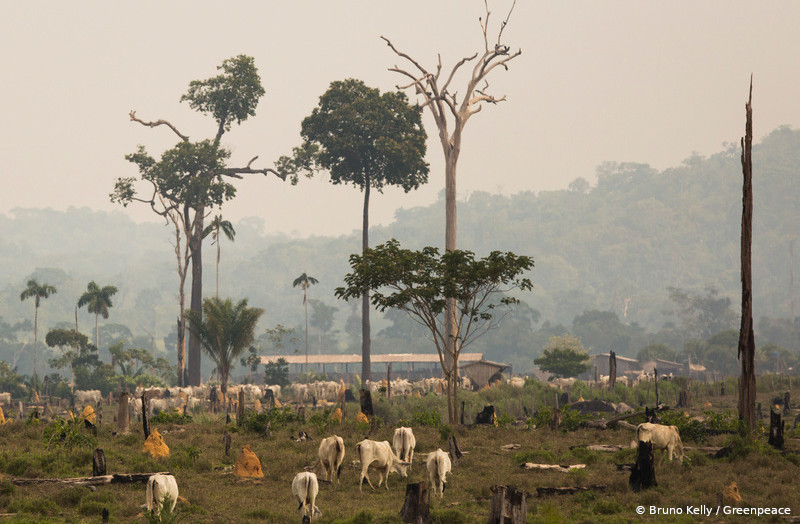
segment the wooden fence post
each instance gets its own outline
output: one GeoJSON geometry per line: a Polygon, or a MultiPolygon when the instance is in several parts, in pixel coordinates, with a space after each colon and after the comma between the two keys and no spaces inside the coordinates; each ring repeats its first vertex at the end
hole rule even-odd
{"type": "Polygon", "coordinates": [[[527,493],[513,486],[495,485],[490,488],[493,493],[489,517],[488,524],[524,524],[526,521],[527,509],[527,493]]]}

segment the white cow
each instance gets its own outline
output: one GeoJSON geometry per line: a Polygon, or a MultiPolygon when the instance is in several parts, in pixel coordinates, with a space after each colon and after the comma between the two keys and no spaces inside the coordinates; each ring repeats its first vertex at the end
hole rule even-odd
{"type": "Polygon", "coordinates": [[[388,475],[393,472],[398,473],[405,478],[407,477],[407,469],[410,463],[402,461],[395,455],[387,441],[378,442],[366,439],[357,444],[355,448],[359,456],[361,464],[361,474],[359,482],[359,490],[361,491],[365,477],[371,489],[375,489],[368,476],[368,468],[372,467],[378,471],[379,477],[378,487],[385,480],[387,481],[386,490],[388,490],[388,475]]]}
{"type": "Polygon", "coordinates": [[[319,490],[318,481],[316,475],[312,472],[306,472],[304,471],[296,474],[292,482],[292,492],[300,504],[298,508],[302,510],[302,516],[308,516],[311,520],[323,514],[315,504],[315,500],[319,490]]]}
{"type": "Polygon", "coordinates": [[[318,453],[321,465],[324,468],[325,476],[324,480],[330,481],[334,483],[338,482],[339,477],[345,453],[345,449],[343,439],[336,435],[322,439],[318,453]]]}
{"type": "Polygon", "coordinates": [[[146,507],[149,512],[160,513],[165,498],[168,497],[171,502],[171,511],[174,509],[178,499],[178,485],[173,475],[155,474],[148,479],[146,491],[146,507]]]}
{"type": "Polygon", "coordinates": [[[4,392],[0,393],[0,404],[7,406],[11,406],[12,398],[11,393],[9,392],[4,392]]]}
{"type": "Polygon", "coordinates": [[[637,447],[639,441],[648,442],[652,443],[654,451],[658,449],[664,449],[667,451],[669,460],[672,460],[673,452],[682,461],[684,457],[684,452],[682,443],[677,426],[667,426],[659,424],[649,423],[642,423],[637,426],[636,431],[636,439],[631,443],[631,447],[637,447]]]}
{"type": "Polygon", "coordinates": [[[84,406],[89,405],[96,406],[101,401],[102,397],[100,390],[78,390],[74,392],[76,406],[84,406]]]}
{"type": "Polygon", "coordinates": [[[448,454],[439,449],[429,454],[426,461],[426,464],[429,476],[430,484],[435,494],[439,493],[440,499],[443,498],[443,492],[445,488],[446,480],[446,475],[452,471],[451,462],[448,454]]]}
{"type": "Polygon", "coordinates": [[[396,456],[402,461],[407,461],[410,465],[413,461],[414,448],[416,444],[414,435],[412,429],[407,427],[400,427],[395,430],[393,437],[393,446],[396,456]]]}

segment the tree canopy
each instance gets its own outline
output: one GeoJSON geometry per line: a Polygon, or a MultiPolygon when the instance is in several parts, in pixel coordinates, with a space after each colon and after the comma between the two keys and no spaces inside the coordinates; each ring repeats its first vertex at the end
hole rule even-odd
{"type": "Polygon", "coordinates": [[[562,336],[557,336],[551,337],[547,345],[544,349],[542,356],[533,361],[541,370],[549,372],[559,377],[574,377],[588,370],[590,365],[587,362],[590,358],[583,348],[579,337],[573,335],[565,334],[562,336]]]}

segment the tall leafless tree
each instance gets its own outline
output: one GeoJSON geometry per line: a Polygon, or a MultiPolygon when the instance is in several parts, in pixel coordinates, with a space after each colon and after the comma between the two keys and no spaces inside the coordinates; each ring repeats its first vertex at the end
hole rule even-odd
{"type": "MultiPolygon", "coordinates": [[[[485,17],[479,18],[483,41],[483,50],[458,61],[446,76],[442,76],[443,69],[440,54],[435,70],[429,70],[418,61],[396,48],[388,38],[381,36],[395,54],[412,65],[407,70],[396,65],[388,70],[404,75],[410,82],[404,85],[397,85],[398,89],[412,89],[421,98],[420,108],[428,108],[436,124],[445,159],[445,192],[446,216],[445,250],[457,250],[456,174],[463,130],[470,117],[481,110],[484,103],[496,104],[505,100],[505,96],[498,97],[489,93],[488,75],[498,67],[508,70],[508,62],[520,55],[522,49],[512,52],[509,46],[502,43],[502,38],[516,2],[513,3],[506,17],[501,23],[494,41],[490,42],[489,31],[490,11],[485,0],[485,17]],[[466,89],[460,94],[451,85],[459,69],[467,63],[474,64],[467,80],[466,89]]],[[[456,319],[457,309],[454,300],[448,300],[445,316],[449,343],[446,353],[445,374],[458,378],[458,361],[453,358],[458,352],[459,337],[456,319]]],[[[456,388],[457,384],[452,381],[447,387],[456,388]]]]}
{"type": "Polygon", "coordinates": [[[752,74],[751,77],[749,97],[746,107],[746,135],[741,139],[742,151],[741,160],[743,171],[743,207],[741,237],[741,270],[742,292],[742,308],[740,334],[738,346],[738,357],[741,362],[741,375],[739,387],[739,398],[738,411],[739,417],[751,431],[755,428],[756,385],[754,364],[755,348],[752,311],[752,285],[751,262],[752,226],[753,205],[751,148],[752,144],[752,74]]]}

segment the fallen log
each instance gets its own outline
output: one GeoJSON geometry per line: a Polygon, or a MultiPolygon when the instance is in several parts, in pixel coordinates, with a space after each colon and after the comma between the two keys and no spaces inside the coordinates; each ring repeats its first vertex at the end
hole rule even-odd
{"type": "MultiPolygon", "coordinates": [[[[631,413],[623,414],[608,420],[587,421],[584,426],[599,429],[608,429],[617,426],[619,422],[624,420],[638,416],[646,416],[649,412],[657,413],[655,412],[665,411],[671,409],[667,406],[660,406],[652,410],[648,410],[631,413]]],[[[623,426],[629,429],[637,427],[634,425],[629,425],[623,426]]]]}
{"type": "Polygon", "coordinates": [[[590,485],[592,486],[576,487],[537,487],[537,496],[541,497],[545,495],[555,495],[572,494],[585,491],[605,491],[608,485],[590,485]]]}
{"type": "Polygon", "coordinates": [[[527,470],[534,469],[549,470],[553,470],[561,472],[567,473],[574,470],[586,468],[586,464],[564,465],[538,464],[528,462],[521,465],[520,467],[527,470]]]}
{"type": "Polygon", "coordinates": [[[616,452],[625,449],[630,449],[630,445],[587,445],[584,444],[580,445],[574,445],[569,447],[570,450],[577,448],[586,448],[593,451],[616,452]]]}
{"type": "Polygon", "coordinates": [[[169,472],[159,472],[157,473],[114,474],[100,476],[69,478],[17,478],[13,477],[8,480],[13,484],[20,486],[58,483],[68,485],[94,486],[98,485],[119,484],[146,483],[152,475],[158,474],[167,475],[173,474],[169,472]]]}

